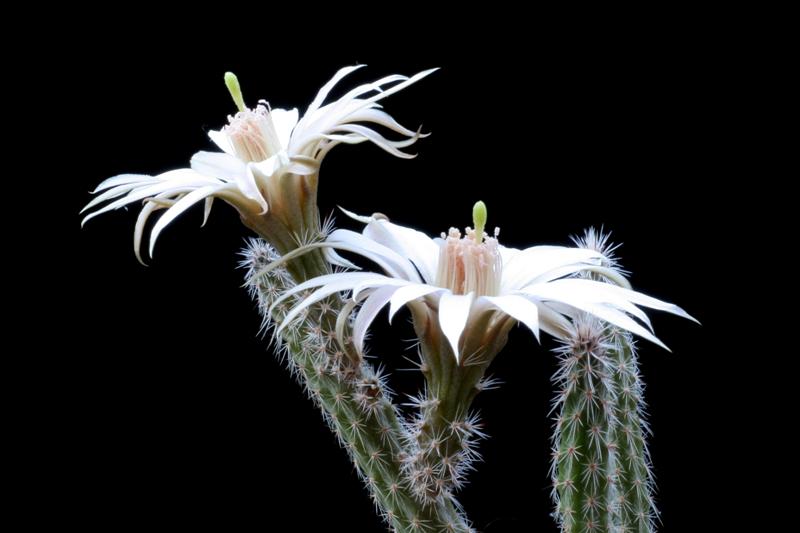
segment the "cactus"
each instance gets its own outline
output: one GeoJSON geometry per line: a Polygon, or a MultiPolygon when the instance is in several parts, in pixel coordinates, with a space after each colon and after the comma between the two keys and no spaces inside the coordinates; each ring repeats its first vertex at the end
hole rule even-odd
{"type": "Polygon", "coordinates": [[[649,533],[655,531],[655,521],[659,516],[653,500],[654,484],[646,438],[650,431],[645,418],[645,404],[643,398],[644,387],[639,375],[638,361],[634,342],[630,334],[625,332],[614,331],[614,347],[611,352],[614,369],[614,379],[618,393],[616,434],[613,440],[617,447],[618,464],[614,473],[617,485],[620,531],[629,531],[633,533],[649,533]]]}
{"type": "Polygon", "coordinates": [[[415,307],[412,311],[417,334],[420,340],[420,369],[425,377],[426,388],[422,394],[412,399],[411,405],[416,408],[416,415],[407,423],[416,453],[408,457],[405,468],[414,493],[419,501],[426,504],[442,499],[452,499],[454,494],[465,485],[467,475],[481,458],[476,448],[477,442],[487,437],[482,430],[479,415],[470,409],[474,399],[482,391],[493,388],[496,382],[485,377],[486,370],[506,342],[511,323],[507,320],[496,320],[490,313],[480,319],[486,322],[478,324],[463,337],[461,347],[470,355],[457,360],[436,319],[425,308],[415,307]]]}
{"type": "Polygon", "coordinates": [[[574,320],[574,336],[558,349],[559,367],[554,379],[558,388],[554,409],[560,410],[555,423],[552,470],[553,492],[556,503],[556,517],[563,531],[573,533],[593,532],[602,533],[650,533],[655,531],[654,520],[656,513],[652,496],[653,486],[648,454],[644,437],[648,430],[643,418],[642,387],[639,377],[635,349],[631,336],[596,319],[583,315],[574,320]]]}
{"type": "MultiPolygon", "coordinates": [[[[323,302],[311,309],[309,313],[275,338],[280,353],[292,373],[305,388],[309,396],[321,410],[324,418],[352,459],[358,473],[368,489],[375,504],[388,525],[400,533],[414,533],[426,531],[465,533],[472,531],[456,502],[450,498],[441,498],[424,505],[414,495],[413,484],[408,481],[404,468],[409,458],[419,454],[417,448],[408,446],[414,442],[393,403],[383,376],[362,359],[355,356],[351,346],[341,346],[333,334],[337,313],[342,312],[342,304],[339,300],[323,302]]],[[[297,303],[292,299],[285,299],[273,308],[276,299],[295,284],[290,273],[282,268],[273,269],[265,276],[258,275],[265,266],[279,257],[273,248],[264,241],[253,239],[245,251],[243,265],[247,270],[247,285],[264,317],[264,327],[281,322],[282,316],[297,303]]]]}

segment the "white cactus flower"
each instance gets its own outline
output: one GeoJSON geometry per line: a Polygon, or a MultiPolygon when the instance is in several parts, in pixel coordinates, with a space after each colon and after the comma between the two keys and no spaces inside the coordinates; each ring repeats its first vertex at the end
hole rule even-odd
{"type": "MultiPolygon", "coordinates": [[[[389,303],[389,320],[406,304],[429,315],[414,313],[415,321],[420,316],[435,317],[457,360],[463,361],[477,346],[465,346],[465,333],[475,324],[496,325],[497,321],[517,321],[526,325],[538,339],[540,330],[562,339],[569,336],[570,318],[582,313],[588,313],[667,348],[654,334],[648,317],[637,305],[661,310],[694,320],[681,308],[634,291],[616,269],[604,267],[604,256],[595,250],[554,246],[537,246],[521,250],[504,247],[497,242],[498,231],[491,237],[485,234],[486,209],[481,201],[474,208],[475,229],[467,228],[464,236],[453,227],[446,235],[433,239],[416,230],[391,223],[381,215],[366,217],[347,214],[367,225],[361,234],[347,230],[335,230],[325,243],[312,246],[325,246],[358,254],[374,262],[383,269],[384,274],[368,272],[340,272],[309,280],[288,291],[282,298],[315,289],[288,314],[279,329],[286,327],[308,307],[335,293],[351,291],[353,302],[362,303],[353,327],[353,341],[358,351],[362,351],[366,332],[380,310],[389,303]],[[594,272],[615,281],[616,285],[575,277],[579,272],[594,272]]],[[[488,340],[478,334],[478,343],[485,344],[488,340]]]]}
{"type": "Polygon", "coordinates": [[[136,174],[119,175],[103,181],[93,193],[99,193],[81,212],[96,209],[83,219],[83,223],[100,214],[143,200],[144,206],[138,218],[134,234],[134,247],[137,258],[141,261],[140,247],[146,221],[153,212],[164,208],[168,209],[153,228],[150,237],[150,255],[161,231],[180,214],[204,199],[206,220],[214,198],[220,198],[236,208],[245,224],[254,229],[266,226],[258,217],[269,214],[274,220],[267,223],[266,237],[275,237],[277,248],[293,248],[286,243],[302,229],[315,224],[318,165],[331,148],[342,143],[354,144],[369,141],[397,157],[410,158],[415,156],[400,150],[413,144],[423,135],[402,126],[380,108],[378,102],[429,75],[436,69],[421,72],[412,77],[393,75],[355,88],[336,101],[324,104],[331,90],[343,78],[364,65],[342,68],[321,90],[300,119],[297,109],[288,110],[272,108],[262,99],[254,109],[246,108],[236,76],[226,73],[225,81],[239,110],[221,131],[210,131],[209,136],[222,152],[197,152],[191,159],[190,167],[166,172],[155,176],[136,174]],[[389,140],[366,124],[378,125],[401,135],[405,139],[397,141],[389,140]]]}

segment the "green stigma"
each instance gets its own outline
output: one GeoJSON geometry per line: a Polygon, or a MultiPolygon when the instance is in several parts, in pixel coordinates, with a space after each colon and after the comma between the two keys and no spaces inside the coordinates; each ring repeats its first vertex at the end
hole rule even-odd
{"type": "Polygon", "coordinates": [[[226,72],[224,76],[225,83],[230,93],[233,100],[239,111],[245,111],[246,109],[244,102],[240,85],[237,76],[231,72],[226,72]]]}
{"type": "Polygon", "coordinates": [[[474,204],[473,211],[474,237],[476,242],[480,244],[483,240],[483,236],[487,218],[487,209],[485,204],[483,201],[479,201],[474,204]]]}

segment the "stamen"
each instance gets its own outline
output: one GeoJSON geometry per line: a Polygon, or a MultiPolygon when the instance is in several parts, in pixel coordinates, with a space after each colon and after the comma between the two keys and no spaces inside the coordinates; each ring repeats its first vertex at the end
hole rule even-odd
{"type": "Polygon", "coordinates": [[[464,237],[456,228],[451,228],[448,234],[442,234],[439,264],[436,281],[436,285],[450,289],[455,294],[465,294],[474,293],[478,296],[493,296],[499,294],[502,269],[502,261],[499,251],[497,239],[484,234],[486,218],[486,205],[479,201],[472,210],[476,229],[466,228],[464,237]]]}

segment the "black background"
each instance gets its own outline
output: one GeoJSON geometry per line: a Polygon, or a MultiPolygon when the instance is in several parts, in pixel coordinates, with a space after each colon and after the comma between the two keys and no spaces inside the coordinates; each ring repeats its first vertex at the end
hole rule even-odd
{"type": "MultiPolygon", "coordinates": [[[[47,314],[60,317],[39,341],[56,343],[55,357],[35,356],[40,418],[30,424],[44,436],[33,440],[43,470],[30,481],[54,499],[48,515],[64,523],[111,530],[123,526],[305,531],[382,531],[365,491],[314,408],[258,335],[260,319],[242,287],[237,254],[248,234],[230,208],[218,202],[206,227],[200,229],[201,209],[185,214],[162,234],[149,267],[138,265],[131,250],[136,208],[102,216],[79,231],[78,211],[97,182],[121,172],[156,173],[186,165],[194,151],[214,149],[205,132],[221,127],[233,107],[221,78],[226,70],[237,72],[248,102],[265,97],[274,106],[304,108],[339,67],[361,62],[369,66],[343,81],[342,89],[392,73],[410,74],[436,65],[442,70],[383,103],[402,124],[433,132],[415,146],[417,160],[397,160],[372,145],[338,147],[324,162],[319,189],[322,213],[333,213],[337,205],[365,214],[377,211],[431,234],[469,224],[472,203],[483,198],[504,245],[562,244],[588,226],[604,226],[622,246],[619,253],[636,289],[682,305],[704,326],[653,312],[656,331],[674,353],[640,342],[654,437],[651,443],[665,532],[714,531],[729,514],[718,513],[715,497],[735,505],[739,480],[716,448],[715,437],[729,430],[723,354],[711,346],[721,321],[711,309],[717,299],[719,235],[729,228],[715,183],[724,178],[718,161],[740,157],[727,139],[736,126],[733,65],[745,54],[734,42],[691,22],[583,30],[565,22],[547,32],[547,19],[531,25],[492,21],[458,29],[456,22],[419,16],[397,31],[376,18],[365,32],[361,22],[305,25],[297,12],[288,18],[260,13],[161,24],[146,17],[127,27],[125,12],[107,16],[115,23],[77,28],[62,38],[45,73],[59,102],[59,142],[69,147],[69,170],[51,190],[66,214],[46,229],[66,236],[66,268],[55,268],[63,297],[43,302],[47,314]]],[[[479,530],[488,532],[553,531],[548,485],[550,376],[554,369],[551,338],[539,346],[525,330],[517,329],[493,370],[506,384],[477,400],[491,438],[480,446],[485,459],[460,498],[479,530]]],[[[372,350],[393,373],[392,384],[399,393],[413,393],[420,381],[405,371],[411,329],[400,319],[392,329],[377,319],[372,350]]],[[[338,214],[342,226],[356,227],[338,214]]]]}

